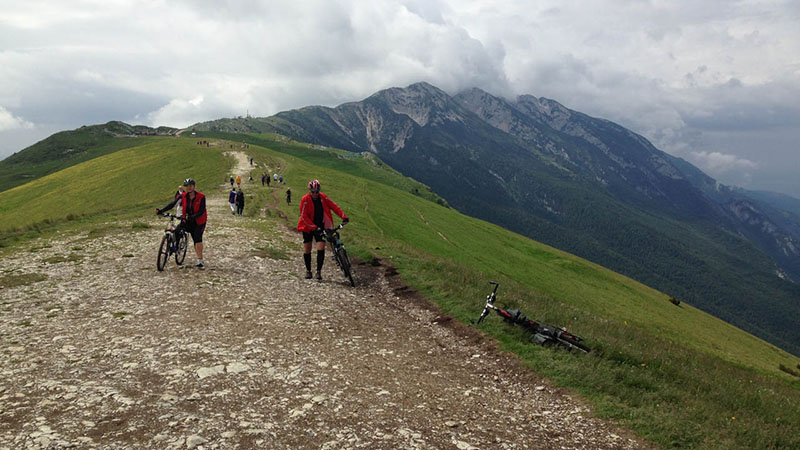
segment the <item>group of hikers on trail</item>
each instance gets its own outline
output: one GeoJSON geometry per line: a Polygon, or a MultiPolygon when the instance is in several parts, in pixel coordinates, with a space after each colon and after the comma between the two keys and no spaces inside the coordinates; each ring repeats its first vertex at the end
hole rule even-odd
{"type": "MultiPolygon", "coordinates": [[[[303,259],[306,270],[305,279],[313,279],[311,262],[312,244],[316,242],[317,253],[316,262],[316,280],[322,280],[321,272],[324,262],[326,237],[325,230],[332,230],[334,226],[331,210],[341,218],[343,224],[349,223],[349,219],[342,209],[329,197],[321,191],[321,183],[315,179],[308,183],[309,192],[301,198],[297,231],[301,232],[303,237],[303,259]]],[[[205,195],[195,189],[197,183],[191,178],[187,178],[175,194],[173,200],[163,208],[155,210],[158,215],[177,206],[177,215],[182,220],[176,229],[176,234],[184,229],[192,238],[197,258],[196,267],[203,268],[203,234],[206,228],[207,214],[205,195]]],[[[228,196],[232,214],[242,215],[244,204],[244,194],[241,189],[233,188],[228,196]]],[[[291,190],[287,189],[286,200],[289,205],[291,201],[291,190]]]]}
{"type": "MultiPolygon", "coordinates": [[[[242,215],[241,211],[237,208],[241,207],[242,211],[244,206],[244,199],[242,198],[240,203],[234,185],[236,185],[241,193],[241,184],[242,178],[238,175],[231,175],[229,181],[232,189],[229,195],[229,202],[231,206],[232,214],[242,215]]],[[[276,184],[286,184],[282,175],[280,175],[276,172],[271,176],[266,172],[262,172],[261,177],[262,186],[266,185],[267,187],[271,187],[271,181],[274,180],[276,184]]],[[[291,205],[291,198],[292,196],[291,189],[287,187],[286,194],[286,201],[287,205],[291,205]]],[[[254,166],[254,158],[249,157],[250,166],[254,166]]],[[[252,182],[254,179],[252,174],[250,172],[248,181],[252,182]]]]}
{"type": "Polygon", "coordinates": [[[229,202],[232,214],[242,216],[245,203],[245,196],[243,191],[240,186],[240,189],[233,188],[229,194],[229,202]]]}

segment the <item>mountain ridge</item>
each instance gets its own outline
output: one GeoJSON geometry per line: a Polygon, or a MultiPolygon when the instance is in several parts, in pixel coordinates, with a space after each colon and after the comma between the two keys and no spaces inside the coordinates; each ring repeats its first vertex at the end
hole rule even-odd
{"type": "Polygon", "coordinates": [[[177,136],[178,129],[167,127],[150,127],[142,125],[132,125],[119,121],[110,121],[104,124],[83,126],[73,130],[68,130],[56,133],[0,161],[0,192],[57,171],[91,159],[137,145],[136,138],[149,136],[177,136]]]}
{"type": "Polygon", "coordinates": [[[656,149],[646,138],[609,121],[571,110],[553,100],[523,94],[512,102],[474,88],[452,96],[427,83],[416,83],[407,87],[382,90],[359,102],[348,102],[333,108],[317,106],[282,112],[272,117],[246,122],[208,122],[194,126],[199,130],[239,132],[239,125],[247,123],[249,132],[274,132],[320,145],[377,154],[393,168],[428,185],[460,211],[490,221],[611,268],[694,304],[800,354],[800,333],[786,331],[793,326],[785,313],[800,320],[799,307],[790,300],[797,297],[798,288],[791,280],[800,280],[800,234],[775,223],[758,200],[749,203],[732,189],[717,182],[686,161],[656,149]]]}
{"type": "MultiPolygon", "coordinates": [[[[430,84],[422,83],[380,91],[363,100],[333,107],[311,106],[265,118],[222,119],[193,126],[197,130],[211,129],[241,133],[277,132],[299,140],[347,150],[374,153],[404,174],[427,184],[458,210],[492,222],[596,262],[691,303],[783,347],[800,353],[800,336],[786,332],[796,317],[797,279],[800,272],[800,216],[790,211],[798,203],[779,196],[753,193],[720,184],[688,162],[658,150],[643,137],[612,122],[574,111],[549,98],[521,95],[513,100],[496,97],[475,87],[452,96],[430,84]]],[[[81,157],[88,158],[130,146],[137,135],[176,135],[177,129],[137,127],[118,122],[72,130],[93,153],[81,157]]],[[[74,148],[63,141],[64,131],[20,153],[16,158],[36,156],[35,150],[52,159],[52,169],[82,161],[62,151],[74,148]]],[[[21,184],[19,166],[11,169],[15,184],[21,184]]]]}

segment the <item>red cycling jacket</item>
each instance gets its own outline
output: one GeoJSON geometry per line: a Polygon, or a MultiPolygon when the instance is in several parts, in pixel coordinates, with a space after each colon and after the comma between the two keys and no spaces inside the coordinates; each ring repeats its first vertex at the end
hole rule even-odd
{"type": "MultiPolygon", "coordinates": [[[[197,225],[202,225],[206,223],[207,219],[207,211],[205,207],[205,202],[203,201],[205,197],[201,192],[195,190],[195,197],[192,203],[192,207],[193,215],[197,215],[202,209],[202,214],[194,219],[197,225]]],[[[181,196],[182,215],[187,218],[186,211],[187,213],[187,204],[190,200],[188,196],[188,192],[184,192],[181,196]]]]}
{"type": "MultiPolygon", "coordinates": [[[[297,228],[298,231],[309,233],[317,229],[317,227],[314,223],[314,203],[310,193],[306,193],[302,198],[300,202],[300,215],[297,228]]],[[[333,229],[334,225],[331,210],[333,210],[341,219],[346,219],[347,217],[339,206],[334,203],[327,195],[320,193],[319,194],[323,207],[323,220],[325,229],[333,229]]]]}

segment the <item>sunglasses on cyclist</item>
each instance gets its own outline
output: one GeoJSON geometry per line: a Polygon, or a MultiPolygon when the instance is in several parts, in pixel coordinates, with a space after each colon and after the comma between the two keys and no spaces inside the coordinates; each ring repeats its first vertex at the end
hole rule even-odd
{"type": "Polygon", "coordinates": [[[318,189],[315,190],[313,189],[309,191],[312,193],[318,193],[321,191],[318,189]]]}

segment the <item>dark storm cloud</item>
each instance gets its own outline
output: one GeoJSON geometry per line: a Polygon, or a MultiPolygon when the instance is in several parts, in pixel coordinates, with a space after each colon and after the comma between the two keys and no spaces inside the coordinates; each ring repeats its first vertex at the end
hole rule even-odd
{"type": "Polygon", "coordinates": [[[169,101],[169,98],[161,95],[137,92],[115,87],[96,86],[86,83],[73,82],[66,84],[62,84],[57,87],[43,87],[36,96],[32,96],[16,110],[19,114],[27,119],[36,123],[62,124],[75,123],[79,120],[81,125],[104,123],[111,120],[128,120],[137,115],[144,115],[169,101]]]}

